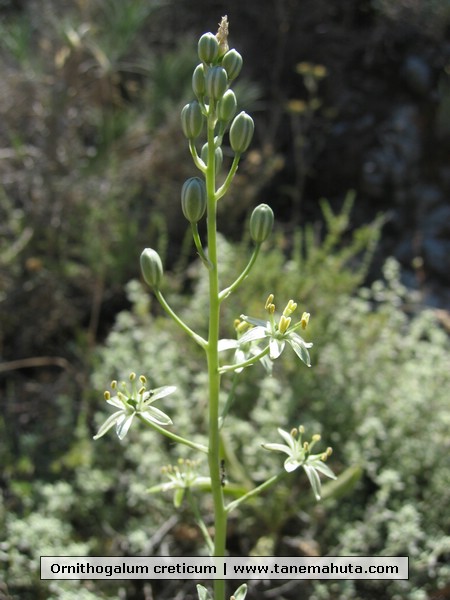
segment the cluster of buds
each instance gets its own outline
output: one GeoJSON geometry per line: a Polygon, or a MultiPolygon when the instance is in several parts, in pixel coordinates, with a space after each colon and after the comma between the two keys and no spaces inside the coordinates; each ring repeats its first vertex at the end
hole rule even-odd
{"type": "Polygon", "coordinates": [[[240,154],[246,151],[253,137],[254,125],[252,118],[246,112],[241,112],[236,117],[237,101],[235,94],[230,86],[240,73],[243,63],[242,56],[234,49],[228,49],[228,24],[227,17],[223,17],[216,35],[209,32],[202,35],[198,43],[198,54],[200,61],[193,73],[192,80],[192,86],[196,99],[189,103],[182,109],[181,120],[184,135],[191,141],[195,141],[201,134],[207,119],[213,119],[216,127],[218,147],[226,130],[230,126],[229,138],[231,147],[236,154],[240,154]]]}
{"type": "MultiPolygon", "coordinates": [[[[237,115],[237,101],[235,93],[230,87],[241,71],[243,63],[242,57],[238,51],[228,46],[228,21],[226,15],[221,21],[217,35],[209,32],[202,35],[198,42],[198,55],[200,62],[194,70],[192,78],[192,88],[196,98],[184,106],[181,112],[181,125],[183,133],[189,141],[189,146],[195,164],[201,172],[201,176],[191,177],[184,182],[181,191],[181,206],[183,214],[192,227],[194,240],[200,256],[207,267],[208,260],[201,246],[197,226],[208,210],[208,196],[205,180],[209,161],[214,159],[214,171],[217,176],[223,161],[222,142],[224,134],[229,130],[229,144],[234,153],[235,159],[221,194],[216,194],[216,201],[227,190],[236,170],[241,154],[249,148],[254,132],[254,121],[244,110],[237,115]],[[207,143],[197,150],[196,144],[206,127],[214,132],[214,141],[209,137],[207,143]],[[214,152],[210,146],[213,142],[214,152]]],[[[272,209],[266,204],[261,204],[254,209],[249,224],[251,237],[257,248],[268,238],[273,229],[274,217],[272,209]]],[[[162,260],[154,249],[146,248],[141,255],[141,270],[145,282],[156,291],[159,289],[163,274],[162,260]]]]}
{"type": "MultiPolygon", "coordinates": [[[[230,86],[240,73],[243,63],[242,56],[234,49],[228,49],[228,23],[227,16],[223,17],[216,35],[209,32],[202,35],[198,43],[198,56],[201,61],[194,70],[192,78],[192,88],[196,98],[182,109],[181,117],[182,131],[191,144],[200,136],[207,121],[215,127],[215,135],[216,149],[219,149],[224,134],[230,126],[229,137],[230,145],[235,154],[239,155],[246,151],[252,140],[254,129],[253,119],[243,111],[236,116],[237,106],[236,96],[230,86]]],[[[203,163],[206,167],[207,158],[204,146],[201,154],[203,163]]]]}

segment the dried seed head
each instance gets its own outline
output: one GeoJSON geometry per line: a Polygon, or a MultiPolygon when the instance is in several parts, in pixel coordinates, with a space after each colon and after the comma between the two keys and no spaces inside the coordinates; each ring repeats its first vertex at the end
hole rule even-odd
{"type": "Polygon", "coordinates": [[[219,24],[219,28],[217,32],[216,36],[219,46],[219,57],[224,55],[229,49],[228,44],[229,23],[226,15],[222,17],[222,18],[219,24]]]}

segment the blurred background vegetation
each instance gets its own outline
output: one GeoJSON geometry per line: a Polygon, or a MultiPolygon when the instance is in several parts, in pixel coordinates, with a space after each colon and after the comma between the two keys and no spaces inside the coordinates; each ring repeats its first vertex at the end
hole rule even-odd
{"type": "Polygon", "coordinates": [[[0,600],[194,599],[190,582],[93,581],[46,582],[39,579],[39,555],[101,555],[198,554],[202,541],[187,508],[174,513],[170,497],[148,495],[147,488],[161,480],[160,468],[185,452],[137,427],[122,444],[111,435],[94,444],[91,437],[106,414],[102,393],[112,378],[126,377],[130,370],[145,373],[154,385],[176,384],[179,392],[166,408],[181,431],[201,436],[205,429],[205,379],[201,355],[163,315],[139,280],[138,258],[143,247],[155,246],[165,259],[167,296],[193,327],[205,328],[206,282],[179,209],[180,187],[194,171],[179,124],[179,110],[191,98],[190,79],[196,60],[196,39],[227,13],[231,24],[230,42],[244,55],[244,69],[236,88],[239,102],[256,119],[256,137],[221,208],[223,283],[231,281],[248,258],[247,216],[257,202],[269,202],[277,217],[277,230],[243,289],[225,305],[223,336],[231,336],[233,320],[242,312],[257,316],[270,291],[282,305],[291,297],[312,314],[313,368],[308,371],[288,355],[268,379],[257,366],[243,373],[238,385],[239,401],[227,443],[230,480],[245,485],[263,480],[281,461],[259,449],[261,442],[277,438],[273,420],[286,429],[301,422],[335,447],[331,466],[348,480],[339,490],[328,485],[324,502],[316,506],[302,477],[242,510],[230,524],[229,547],[232,554],[329,555],[409,555],[409,581],[251,582],[249,598],[336,600],[384,598],[422,600],[450,599],[450,472],[448,467],[450,364],[450,164],[450,3],[446,0],[351,0],[189,1],[162,0],[0,0],[0,10],[0,596],[0,600]]]}

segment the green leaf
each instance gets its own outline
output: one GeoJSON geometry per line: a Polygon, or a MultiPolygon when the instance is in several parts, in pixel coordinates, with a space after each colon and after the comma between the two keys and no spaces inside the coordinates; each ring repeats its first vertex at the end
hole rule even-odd
{"type": "Polygon", "coordinates": [[[322,487],[322,499],[324,500],[330,498],[339,498],[351,493],[363,474],[363,470],[361,466],[357,465],[349,467],[337,477],[337,480],[328,482],[322,487]]]}

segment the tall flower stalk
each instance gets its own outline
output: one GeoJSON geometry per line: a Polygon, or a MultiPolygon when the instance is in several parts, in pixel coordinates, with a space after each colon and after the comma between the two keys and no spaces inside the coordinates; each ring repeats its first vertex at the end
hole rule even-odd
{"type": "MultiPolygon", "coordinates": [[[[169,482],[151,487],[150,493],[173,491],[176,508],[185,499],[189,502],[211,556],[226,556],[227,521],[230,513],[243,503],[262,493],[301,466],[307,474],[315,495],[319,500],[321,485],[318,473],[333,478],[333,472],[324,464],[332,449],[313,455],[309,451],[320,439],[316,434],[310,442],[302,442],[303,428],[293,429],[290,434],[278,429],[287,444],[263,443],[264,449],[287,453],[288,457],[279,472],[251,490],[243,489],[227,504],[224,492],[228,484],[224,479],[221,433],[232,405],[232,394],[221,411],[219,402],[222,377],[232,374],[235,378],[244,369],[259,363],[270,373],[274,362],[288,345],[305,365],[310,366],[309,349],[313,344],[305,342],[297,332],[306,328],[309,320],[309,313],[304,312],[297,323],[291,322],[298,303],[290,299],[281,316],[276,316],[273,293],[269,295],[264,308],[268,314],[266,320],[242,315],[235,323],[236,338],[219,340],[221,305],[244,281],[254,265],[262,246],[271,233],[274,222],[273,210],[263,203],[254,209],[249,221],[250,234],[254,247],[246,267],[226,288],[220,289],[220,268],[217,244],[217,204],[231,186],[242,156],[252,141],[254,126],[252,118],[244,111],[236,115],[237,99],[231,87],[242,67],[242,57],[236,50],[228,48],[228,20],[223,16],[217,34],[204,33],[198,41],[199,64],[193,72],[192,85],[196,98],[181,110],[181,124],[195,166],[200,174],[188,179],[181,188],[181,209],[190,225],[195,246],[209,279],[209,303],[208,330],[202,334],[193,331],[171,307],[161,290],[164,278],[163,264],[155,249],[147,248],[141,253],[141,269],[143,277],[168,315],[204,351],[208,374],[208,437],[205,445],[187,439],[175,432],[176,424],[160,408],[152,407],[153,402],[177,391],[173,385],[150,390],[144,376],[130,375],[130,384],[113,382],[114,397],[105,391],[105,400],[118,410],[106,420],[95,437],[100,438],[115,426],[118,437],[122,440],[126,435],[134,419],[194,451],[208,454],[208,476],[197,473],[197,461],[189,461],[185,467],[165,468],[169,482]],[[212,535],[201,515],[196,495],[202,492],[211,492],[214,515],[214,527],[212,535]],[[221,185],[217,185],[216,177],[222,165],[224,135],[234,156],[221,185]],[[202,241],[197,226],[206,215],[206,245],[202,241]],[[234,358],[227,362],[229,350],[234,350],[234,358]],[[203,135],[206,142],[200,149],[199,142],[203,135]]],[[[225,600],[225,580],[215,579],[213,595],[203,586],[197,586],[199,600],[225,600]]],[[[244,600],[247,588],[244,584],[231,596],[237,600],[244,600]]]]}

